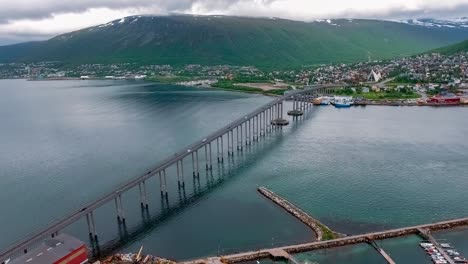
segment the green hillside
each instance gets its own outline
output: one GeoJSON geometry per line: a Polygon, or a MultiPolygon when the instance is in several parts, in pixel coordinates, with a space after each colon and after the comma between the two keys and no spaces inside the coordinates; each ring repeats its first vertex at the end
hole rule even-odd
{"type": "Polygon", "coordinates": [[[251,65],[266,68],[281,68],[311,64],[342,62],[351,62],[367,60],[369,55],[374,59],[381,59],[416,54],[439,47],[451,44],[468,38],[468,28],[430,28],[386,21],[368,20],[339,20],[316,22],[302,22],[278,19],[213,16],[133,16],[106,24],[61,35],[46,41],[20,44],[0,47],[0,62],[23,61],[63,61],[71,63],[101,63],[130,62],[179,65],[186,64],[198,64],[213,65],[218,64],[251,65]]]}
{"type": "Polygon", "coordinates": [[[441,48],[434,50],[434,52],[436,52],[448,55],[455,54],[461,52],[468,52],[468,40],[465,40],[465,41],[452,45],[441,48]]]}

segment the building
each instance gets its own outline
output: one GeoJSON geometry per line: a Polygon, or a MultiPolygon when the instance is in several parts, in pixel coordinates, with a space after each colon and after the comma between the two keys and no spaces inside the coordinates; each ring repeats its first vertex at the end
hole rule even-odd
{"type": "Polygon", "coordinates": [[[372,70],[368,77],[368,81],[375,82],[379,82],[382,78],[382,77],[381,73],[377,73],[373,70],[372,70]]]}
{"type": "Polygon", "coordinates": [[[21,256],[8,262],[8,264],[81,264],[88,263],[87,247],[86,247],[85,243],[71,236],[64,234],[60,234],[52,238],[48,239],[38,246],[21,256]]]}

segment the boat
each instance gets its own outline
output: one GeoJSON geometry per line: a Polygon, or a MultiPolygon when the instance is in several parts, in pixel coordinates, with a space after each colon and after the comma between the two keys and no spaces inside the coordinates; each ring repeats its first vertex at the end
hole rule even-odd
{"type": "Polygon", "coordinates": [[[315,105],[329,105],[330,103],[330,101],[328,97],[319,97],[315,99],[311,102],[315,105]]]}
{"type": "Polygon", "coordinates": [[[352,106],[353,104],[353,102],[352,97],[335,97],[334,100],[334,106],[337,108],[347,108],[352,106]]]}

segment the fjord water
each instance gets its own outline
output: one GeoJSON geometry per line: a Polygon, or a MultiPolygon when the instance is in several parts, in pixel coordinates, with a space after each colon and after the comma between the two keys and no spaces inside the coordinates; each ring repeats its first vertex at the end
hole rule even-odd
{"type": "MultiPolygon", "coordinates": [[[[118,228],[112,203],[95,212],[100,241],[109,246],[110,251],[136,251],[143,244],[145,252],[176,259],[184,259],[275,245],[305,242],[313,238],[310,230],[257,193],[257,186],[264,186],[278,193],[338,231],[351,234],[467,216],[466,198],[468,159],[468,108],[376,107],[340,109],[329,107],[314,107],[305,118],[270,136],[219,166],[215,164],[212,175],[202,172],[199,180],[192,180],[190,162],[186,163],[186,193],[179,193],[174,183],[174,171],[170,180],[169,203],[172,209],[166,209],[159,196],[159,187],[156,180],[148,181],[150,208],[147,213],[141,213],[136,189],[123,197],[128,224],[126,228],[118,228]]],[[[0,141],[0,234],[0,247],[4,247],[25,234],[65,213],[75,210],[125,180],[145,172],[165,157],[272,99],[267,97],[230,92],[133,82],[92,81],[48,82],[28,82],[20,80],[0,81],[0,121],[2,125],[0,141]]],[[[86,224],[82,221],[66,231],[86,240],[86,224]]],[[[394,246],[393,254],[406,253],[394,246]]],[[[350,263],[360,263],[361,257],[350,263]]]]}

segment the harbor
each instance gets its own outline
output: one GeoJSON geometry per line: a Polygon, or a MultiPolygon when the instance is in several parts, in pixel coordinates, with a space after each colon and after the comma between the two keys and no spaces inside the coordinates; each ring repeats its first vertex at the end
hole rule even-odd
{"type": "Polygon", "coordinates": [[[434,96],[429,98],[423,99],[377,99],[379,100],[371,99],[367,99],[360,97],[354,98],[350,96],[321,96],[311,101],[313,104],[319,106],[323,106],[332,105],[338,108],[345,108],[353,106],[427,106],[438,107],[461,106],[468,106],[468,97],[454,97],[434,96]]]}

